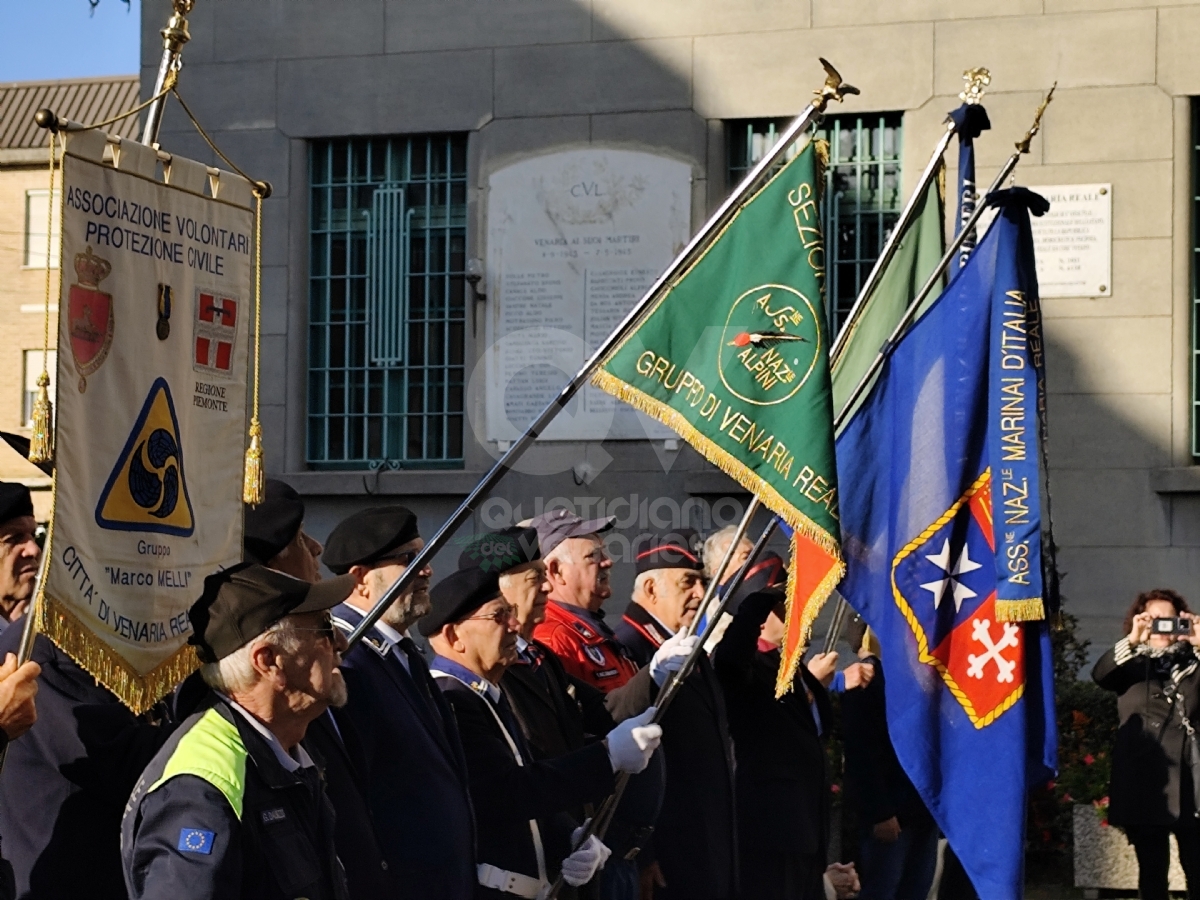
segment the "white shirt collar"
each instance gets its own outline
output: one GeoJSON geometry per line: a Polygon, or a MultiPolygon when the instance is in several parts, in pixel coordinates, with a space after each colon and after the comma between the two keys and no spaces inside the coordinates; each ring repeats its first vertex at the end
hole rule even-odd
{"type": "Polygon", "coordinates": [[[518,653],[523,653],[529,645],[529,642],[521,636],[519,634],[516,639],[516,642],[518,653]]]}
{"type": "Polygon", "coordinates": [[[647,610],[647,613],[668,637],[675,635],[675,630],[669,628],[659,619],[652,613],[647,610]]]}
{"type": "Polygon", "coordinates": [[[272,750],[280,764],[288,773],[293,773],[302,768],[312,767],[314,763],[302,744],[297,744],[295,757],[288,754],[276,736],[262,722],[246,709],[231,699],[222,694],[222,698],[248,722],[264,739],[272,750]]]}
{"type": "Polygon", "coordinates": [[[394,645],[399,645],[404,636],[394,628],[380,620],[376,622],[374,626],[384,638],[394,645]]]}
{"type": "Polygon", "coordinates": [[[500,688],[486,679],[481,678],[480,681],[486,694],[494,704],[498,704],[501,698],[501,692],[500,688]]]}

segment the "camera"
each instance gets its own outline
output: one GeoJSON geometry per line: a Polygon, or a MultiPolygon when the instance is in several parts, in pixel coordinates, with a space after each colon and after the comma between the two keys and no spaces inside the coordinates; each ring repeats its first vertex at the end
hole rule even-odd
{"type": "Polygon", "coordinates": [[[1151,633],[1162,635],[1190,635],[1192,631],[1192,621],[1190,617],[1164,617],[1162,618],[1154,618],[1151,623],[1151,633]]]}

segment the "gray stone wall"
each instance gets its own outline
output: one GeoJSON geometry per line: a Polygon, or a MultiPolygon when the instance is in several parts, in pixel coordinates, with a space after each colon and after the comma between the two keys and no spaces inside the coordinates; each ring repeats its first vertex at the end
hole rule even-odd
{"type": "MultiPolygon", "coordinates": [[[[939,134],[944,113],[956,105],[962,69],[987,65],[994,79],[986,101],[994,129],[976,144],[981,182],[996,169],[1026,128],[1042,92],[1057,80],[1059,91],[1017,180],[1026,184],[1113,182],[1113,296],[1046,302],[1054,517],[1069,606],[1098,644],[1111,642],[1125,607],[1138,589],[1165,584],[1194,596],[1200,562],[1200,473],[1190,456],[1192,227],[1190,99],[1200,88],[1200,5],[1112,0],[677,0],[197,0],[181,81],[183,94],[219,144],[245,170],[274,184],[265,225],[264,418],[270,470],[287,475],[309,498],[311,529],[320,537],[369,491],[407,499],[429,534],[489,464],[495,451],[469,437],[465,471],[449,473],[328,474],[304,472],[307,275],[307,139],[449,131],[470,132],[470,256],[484,256],[486,181],[492,169],[527,155],[586,144],[644,149],[686,160],[694,167],[694,224],[724,196],[726,159],[721,119],[794,115],[821,79],[816,56],[829,57],[862,92],[844,110],[904,110],[905,179],[911,185],[939,134]]],[[[719,500],[733,486],[688,449],[651,453],[645,444],[609,442],[602,447],[614,460],[590,484],[578,485],[571,472],[545,477],[514,475],[496,493],[528,511],[538,498],[623,497],[719,500]]],[[[168,0],[146,0],[143,7],[143,95],[153,82],[168,0]]],[[[168,110],[162,146],[199,159],[213,158],[176,108],[168,110]]],[[[618,566],[618,598],[629,590],[628,566],[618,566]]],[[[598,449],[581,443],[569,449],[582,463],[598,449]]],[[[482,353],[480,342],[468,337],[468,360],[482,353]]]]}

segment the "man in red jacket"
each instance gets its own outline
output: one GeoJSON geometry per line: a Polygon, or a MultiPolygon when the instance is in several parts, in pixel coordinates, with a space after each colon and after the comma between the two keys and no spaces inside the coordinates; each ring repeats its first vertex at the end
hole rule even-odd
{"type": "Polygon", "coordinates": [[[625,684],[636,674],[638,667],[627,655],[604,620],[601,604],[612,595],[608,575],[613,563],[605,549],[601,534],[613,527],[614,517],[586,520],[564,509],[554,509],[523,524],[536,528],[546,570],[546,578],[551,588],[544,621],[535,628],[534,637],[553,651],[568,673],[606,693],[625,684]]]}

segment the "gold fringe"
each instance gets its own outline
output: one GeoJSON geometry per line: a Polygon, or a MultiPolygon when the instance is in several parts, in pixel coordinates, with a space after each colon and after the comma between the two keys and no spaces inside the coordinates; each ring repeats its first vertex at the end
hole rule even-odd
{"type": "Polygon", "coordinates": [[[38,390],[32,413],[32,431],[28,459],[34,463],[47,463],[52,461],[54,457],[52,406],[48,391],[49,377],[47,372],[43,371],[37,380],[38,390]]]}
{"type": "MultiPolygon", "coordinates": [[[[830,570],[818,585],[815,591],[804,605],[800,625],[800,641],[790,654],[786,653],[781,660],[775,691],[777,700],[793,689],[794,678],[809,643],[813,624],[833,590],[845,574],[846,565],[838,556],[830,570]]],[[[797,571],[796,555],[794,547],[788,574],[786,616],[784,635],[790,634],[792,622],[796,612],[795,583],[797,571]]]]}
{"type": "Polygon", "coordinates": [[[1003,600],[997,599],[995,603],[996,615],[997,620],[1001,622],[1011,622],[1040,621],[1045,619],[1045,612],[1042,598],[1026,598],[1017,600],[1003,600]]]}
{"type": "Polygon", "coordinates": [[[243,493],[243,502],[255,506],[263,502],[265,498],[265,476],[263,459],[262,436],[262,429],[258,418],[254,417],[249,428],[250,442],[245,457],[243,493]]]}
{"type": "Polygon", "coordinates": [[[816,544],[836,559],[841,560],[840,545],[837,539],[790,503],[768,482],[693,426],[683,415],[668,405],[640,391],[603,369],[598,369],[591,378],[593,384],[650,416],[675,431],[711,462],[753,494],[784,520],[795,533],[816,544]]]}
{"type": "Polygon", "coordinates": [[[37,608],[37,630],[45,635],[102,685],[114,693],[122,703],[138,715],[146,711],[199,667],[199,662],[193,647],[186,644],[169,658],[145,675],[140,675],[110,647],[89,630],[62,602],[47,593],[37,608]]]}

